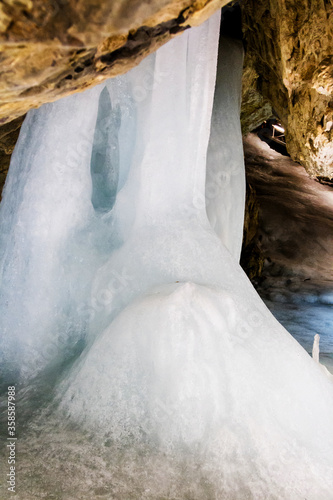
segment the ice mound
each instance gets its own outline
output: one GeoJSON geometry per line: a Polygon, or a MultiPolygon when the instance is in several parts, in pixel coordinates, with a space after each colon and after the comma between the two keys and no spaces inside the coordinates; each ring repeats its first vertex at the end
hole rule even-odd
{"type": "Polygon", "coordinates": [[[286,438],[295,439],[303,445],[311,443],[313,453],[320,443],[327,456],[331,456],[333,440],[326,430],[332,426],[329,409],[333,403],[332,386],[321,375],[303,349],[275,323],[268,333],[266,325],[270,312],[256,312],[262,320],[255,330],[247,331],[241,319],[242,299],[237,292],[188,282],[170,284],[155,288],[126,307],[80,359],[69,378],[63,384],[68,388],[60,403],[75,422],[81,422],[89,428],[97,427],[117,440],[132,436],[154,435],[166,442],[191,444],[205,443],[209,436],[216,435],[223,426],[232,428],[237,421],[250,437],[265,435],[279,441],[286,438]],[[326,391],[328,399],[319,401],[317,394],[318,383],[326,391]]]}

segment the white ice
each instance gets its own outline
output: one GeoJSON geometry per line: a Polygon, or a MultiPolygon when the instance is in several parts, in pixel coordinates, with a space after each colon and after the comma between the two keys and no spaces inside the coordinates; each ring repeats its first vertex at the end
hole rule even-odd
{"type": "Polygon", "coordinates": [[[245,197],[245,172],[240,121],[241,93],[243,61],[243,51],[241,42],[222,37],[220,42],[215,94],[211,123],[211,131],[207,157],[206,180],[206,208],[209,221],[225,246],[239,262],[241,252],[243,232],[245,197]],[[233,113],[226,113],[225,109],[233,110],[233,113]],[[223,147],[221,147],[221,138],[223,138],[223,147]]]}
{"type": "MultiPolygon", "coordinates": [[[[333,386],[317,365],[269,312],[238,265],[244,205],[244,179],[239,118],[241,47],[226,40],[222,67],[231,69],[228,78],[219,77],[210,132],[218,45],[219,17],[217,13],[203,25],[185,32],[144,60],[137,68],[89,91],[30,112],[24,124],[10,170],[1,209],[1,299],[2,365],[5,377],[19,376],[22,383],[46,373],[49,365],[60,366],[65,359],[70,368],[57,388],[59,421],[74,422],[100,436],[107,435],[113,442],[139,449],[143,442],[151,444],[156,453],[190,452],[204,465],[214,486],[214,498],[333,499],[333,386]],[[216,197],[211,198],[209,188],[221,163],[224,174],[217,179],[216,197]]],[[[135,460],[142,460],[134,454],[130,473],[135,476],[135,460]]]]}

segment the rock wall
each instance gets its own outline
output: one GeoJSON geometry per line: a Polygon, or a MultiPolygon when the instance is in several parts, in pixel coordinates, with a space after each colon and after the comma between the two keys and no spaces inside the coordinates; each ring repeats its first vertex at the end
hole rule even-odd
{"type": "Polygon", "coordinates": [[[243,15],[243,28],[247,52],[245,76],[250,75],[244,86],[243,113],[244,132],[257,125],[258,120],[254,114],[249,118],[252,112],[246,93],[250,95],[264,116],[268,119],[269,109],[266,114],[264,108],[270,102],[274,112],[280,119],[287,131],[287,146],[292,158],[304,165],[310,175],[333,177],[333,7],[332,0],[246,0],[242,3],[243,15]],[[259,106],[261,98],[264,106],[259,106]]]}
{"type": "Polygon", "coordinates": [[[260,88],[261,77],[257,72],[255,68],[255,61],[253,61],[249,52],[247,52],[245,56],[242,83],[242,95],[241,118],[242,131],[244,136],[258,127],[266,120],[272,117],[274,113],[270,101],[262,95],[260,88]]]}

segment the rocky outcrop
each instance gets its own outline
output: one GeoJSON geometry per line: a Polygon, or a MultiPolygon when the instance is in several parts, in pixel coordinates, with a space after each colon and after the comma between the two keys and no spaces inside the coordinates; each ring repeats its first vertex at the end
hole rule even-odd
{"type": "Polygon", "coordinates": [[[229,0],[116,0],[107,0],[100,2],[93,0],[4,0],[0,5],[0,40],[1,62],[0,101],[0,123],[6,123],[26,113],[29,109],[54,100],[77,91],[83,90],[110,77],[124,72],[138,63],[148,54],[170,39],[190,26],[199,24],[207,18],[216,10],[226,4],[229,0]]]}
{"type": "Polygon", "coordinates": [[[244,131],[259,124],[254,113],[250,119],[251,111],[246,93],[249,94],[262,111],[264,106],[260,106],[260,98],[264,103],[271,102],[274,114],[278,116],[286,129],[288,150],[293,159],[301,163],[311,175],[333,177],[333,42],[333,3],[329,0],[255,0],[243,0],[243,28],[247,51],[247,67],[245,73],[250,76],[244,87],[243,113],[244,131]]]}

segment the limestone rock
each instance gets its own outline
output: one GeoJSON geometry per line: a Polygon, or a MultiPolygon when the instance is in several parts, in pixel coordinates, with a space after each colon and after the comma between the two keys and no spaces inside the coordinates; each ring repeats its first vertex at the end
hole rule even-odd
{"type": "Polygon", "coordinates": [[[252,78],[252,93],[258,92],[264,100],[270,102],[274,110],[287,130],[287,142],[288,150],[293,159],[301,163],[311,175],[333,177],[333,41],[333,3],[329,0],[258,0],[243,0],[243,27],[246,43],[248,58],[247,72],[255,72],[260,78],[252,78]]]}

